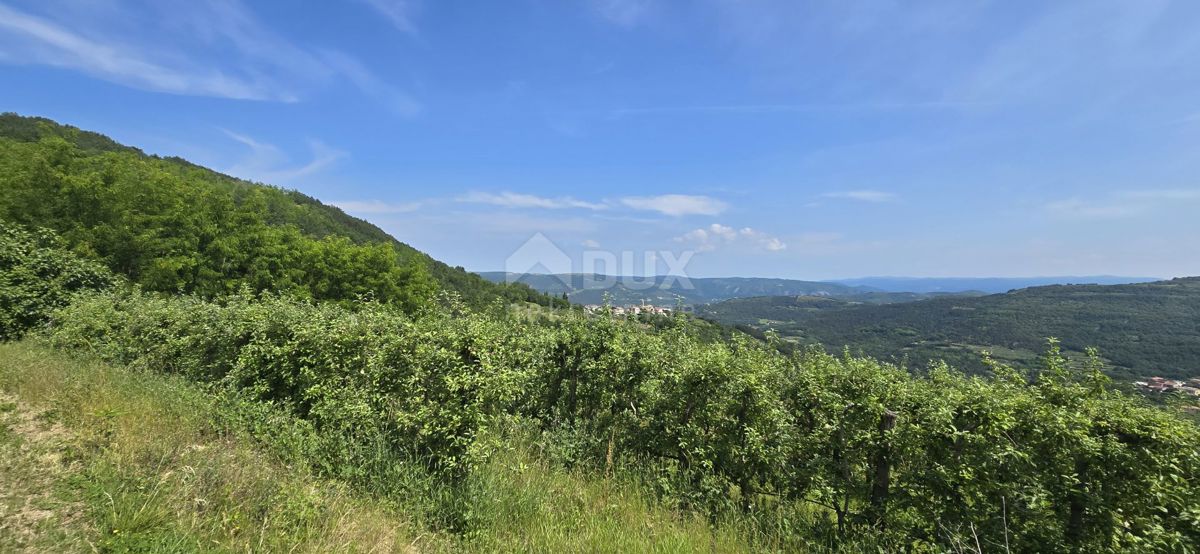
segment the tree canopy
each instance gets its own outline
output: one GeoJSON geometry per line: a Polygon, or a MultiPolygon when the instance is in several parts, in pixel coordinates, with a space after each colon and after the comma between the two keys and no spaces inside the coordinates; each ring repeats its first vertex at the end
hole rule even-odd
{"type": "Polygon", "coordinates": [[[493,284],[477,276],[435,261],[375,227],[297,192],[239,180],[175,158],[156,158],[97,134],[55,124],[48,120],[3,114],[0,125],[0,219],[32,227],[55,229],[73,251],[98,260],[148,290],[213,296],[232,293],[246,287],[256,291],[281,292],[319,300],[349,301],[369,297],[415,309],[439,289],[453,291],[479,307],[500,298],[510,301],[530,301],[548,305],[565,305],[563,301],[536,292],[523,285],[493,284]]]}

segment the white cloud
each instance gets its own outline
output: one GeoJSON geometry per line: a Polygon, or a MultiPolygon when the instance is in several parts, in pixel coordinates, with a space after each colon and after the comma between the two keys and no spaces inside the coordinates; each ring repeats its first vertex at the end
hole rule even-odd
{"type": "Polygon", "coordinates": [[[309,140],[311,160],[299,165],[294,165],[286,154],[274,145],[258,141],[248,136],[227,130],[223,130],[230,138],[247,146],[250,150],[250,154],[223,172],[247,179],[286,187],[290,182],[319,172],[331,166],[339,160],[347,156],[345,152],[332,148],[317,140],[309,140]]]}
{"type": "Polygon", "coordinates": [[[744,227],[738,233],[738,237],[744,240],[748,240],[769,251],[781,251],[786,249],[787,245],[780,239],[766,234],[748,227],[744,227]]]}
{"type": "Polygon", "coordinates": [[[423,204],[420,202],[396,203],[388,203],[377,200],[363,201],[350,201],[338,201],[332,202],[333,205],[349,213],[366,214],[385,214],[406,213],[413,212],[421,208],[423,204]]]}
{"type": "Polygon", "coordinates": [[[584,201],[568,197],[550,198],[527,194],[508,192],[495,193],[481,192],[472,192],[455,198],[458,202],[487,204],[511,208],[571,209],[580,209],[601,210],[607,208],[605,204],[584,201]]]}
{"type": "Polygon", "coordinates": [[[316,88],[345,82],[403,116],[417,113],[417,102],[373,75],[360,63],[342,52],[311,50],[288,41],[265,26],[238,0],[200,0],[186,3],[127,0],[88,10],[55,9],[45,5],[26,12],[0,4],[0,51],[20,52],[0,57],[4,63],[40,64],[69,69],[132,88],[174,94],[248,100],[296,102],[316,88]]]}
{"type": "Polygon", "coordinates": [[[777,238],[771,237],[766,240],[763,245],[767,250],[772,251],[780,251],[786,249],[787,245],[777,238]]]}
{"type": "Polygon", "coordinates": [[[769,251],[781,251],[787,249],[787,244],[778,238],[748,227],[738,229],[718,223],[714,223],[705,228],[697,228],[675,238],[675,242],[687,244],[699,251],[711,251],[721,247],[736,245],[747,245],[769,251]]]}
{"type": "Polygon", "coordinates": [[[361,0],[387,19],[394,27],[403,32],[412,35],[417,34],[417,28],[414,22],[414,17],[418,7],[417,1],[409,0],[361,0]]]}
{"type": "Polygon", "coordinates": [[[585,239],[587,240],[582,241],[581,245],[587,248],[598,248],[601,246],[599,242],[595,240],[589,239],[585,239]]]}
{"type": "Polygon", "coordinates": [[[727,204],[719,200],[705,196],[668,194],[666,195],[622,198],[620,202],[628,207],[639,210],[654,211],[671,216],[696,215],[718,215],[727,209],[727,204]]]}
{"type": "Polygon", "coordinates": [[[726,241],[731,241],[737,238],[738,233],[734,228],[716,223],[709,226],[709,233],[714,237],[722,239],[726,241]]]}
{"type": "Polygon", "coordinates": [[[846,191],[828,192],[820,195],[825,198],[854,200],[864,202],[877,203],[892,202],[899,198],[893,193],[874,190],[853,190],[851,191],[846,191]]]}

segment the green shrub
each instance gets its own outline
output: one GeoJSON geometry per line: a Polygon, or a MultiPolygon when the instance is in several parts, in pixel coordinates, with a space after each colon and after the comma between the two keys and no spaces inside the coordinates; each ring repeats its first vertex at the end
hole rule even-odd
{"type": "Polygon", "coordinates": [[[11,340],[19,337],[28,330],[44,322],[50,311],[67,304],[72,294],[78,291],[105,289],[115,284],[116,280],[102,265],[85,260],[66,250],[52,232],[40,229],[30,230],[0,220],[0,340],[11,340]]]}
{"type": "MultiPolygon", "coordinates": [[[[784,356],[770,345],[746,338],[727,343],[702,341],[682,320],[653,333],[637,323],[574,315],[534,324],[517,317],[432,307],[412,317],[391,306],[367,303],[351,309],[272,296],[237,295],[216,303],[187,297],[161,298],[131,290],[88,295],[55,313],[48,340],[59,347],[89,349],[111,360],[188,376],[291,411],[334,440],[324,446],[331,473],[374,467],[353,480],[380,483],[388,459],[418,460],[452,491],[498,450],[489,431],[507,416],[527,417],[557,441],[552,456],[585,471],[639,475],[676,505],[710,514],[754,514],[750,521],[778,521],[801,505],[811,506],[808,533],[830,545],[854,540],[942,549],[975,539],[1022,550],[1062,544],[1063,549],[1181,548],[1200,541],[1200,434],[1193,424],[1110,389],[1098,371],[1073,373],[1055,347],[1050,350],[1036,379],[1026,379],[1010,368],[994,367],[997,378],[969,378],[942,366],[921,377],[869,359],[830,356],[816,349],[784,356]]],[[[451,513],[470,509],[450,494],[451,513]]],[[[455,528],[470,521],[451,514],[447,518],[455,528]]]]}

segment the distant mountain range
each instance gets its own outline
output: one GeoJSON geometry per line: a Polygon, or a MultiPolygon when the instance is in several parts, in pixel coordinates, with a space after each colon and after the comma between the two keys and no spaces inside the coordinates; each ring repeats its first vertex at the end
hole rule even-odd
{"type": "Polygon", "coordinates": [[[823,298],[784,296],[733,299],[698,308],[701,317],[757,331],[773,330],[799,345],[819,343],[832,350],[849,349],[887,360],[907,358],[914,367],[922,367],[931,359],[944,359],[960,369],[982,372],[981,352],[987,350],[999,359],[1027,365],[1034,362],[1049,336],[1061,339],[1063,347],[1078,354],[1093,345],[1113,367],[1113,375],[1125,378],[1154,376],[1179,377],[1200,377],[1200,276],[1147,283],[1115,285],[1057,285],[1026,288],[1002,294],[934,298],[923,301],[880,305],[854,304],[832,296],[823,298]]]}
{"type": "Polygon", "coordinates": [[[1003,278],[943,278],[871,277],[826,281],[812,281],[756,277],[684,278],[671,276],[637,277],[590,274],[514,274],[503,272],[480,272],[481,277],[497,283],[512,282],[523,283],[538,291],[558,296],[567,293],[570,301],[581,304],[602,304],[608,298],[613,304],[624,305],[644,302],[669,306],[681,303],[688,305],[706,304],[730,299],[763,296],[806,296],[827,297],[863,303],[882,304],[920,300],[949,294],[974,296],[1036,286],[1059,284],[1125,284],[1157,281],[1157,278],[1106,276],[1003,278]]]}
{"type": "Polygon", "coordinates": [[[730,277],[726,278],[686,278],[671,276],[642,277],[614,276],[591,274],[514,274],[502,272],[481,272],[481,276],[494,282],[516,282],[523,283],[538,291],[554,295],[566,293],[572,302],[580,304],[601,304],[607,301],[615,305],[627,305],[645,302],[663,306],[705,304],[736,298],[763,296],[802,296],[835,298],[851,302],[878,304],[918,300],[939,296],[946,293],[918,293],[885,291],[874,287],[828,282],[767,278],[730,277]]]}
{"type": "Polygon", "coordinates": [[[1162,280],[1155,277],[1128,277],[1103,275],[1097,276],[1018,277],[1014,278],[986,277],[982,278],[929,278],[884,276],[834,280],[829,281],[850,286],[865,287],[888,292],[908,292],[923,293],[977,291],[988,293],[998,293],[1030,287],[1063,284],[1088,284],[1107,285],[1141,283],[1162,280]]]}

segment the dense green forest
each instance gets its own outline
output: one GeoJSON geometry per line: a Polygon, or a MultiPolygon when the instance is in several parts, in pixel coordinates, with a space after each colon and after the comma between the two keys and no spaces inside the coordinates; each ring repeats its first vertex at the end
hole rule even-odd
{"type": "Polygon", "coordinates": [[[770,297],[735,299],[703,307],[699,313],[720,323],[772,330],[802,345],[818,343],[895,361],[906,360],[919,367],[931,359],[944,359],[968,371],[986,370],[979,354],[984,350],[1009,361],[1028,361],[1036,358],[1046,337],[1062,337],[1064,348],[1078,353],[1095,346],[1112,365],[1111,374],[1125,379],[1157,375],[1180,378],[1200,376],[1200,278],[1184,278],[1165,281],[1124,285],[1060,285],[1028,288],[997,295],[936,298],[918,302],[874,306],[852,304],[828,298],[796,297],[770,297]]]}
{"type": "MultiPolygon", "coordinates": [[[[246,187],[187,166],[126,151],[88,152],[96,137],[75,142],[41,133],[36,142],[10,138],[4,145],[4,225],[0,237],[0,316],[4,338],[24,341],[3,351],[0,386],[23,401],[55,374],[87,379],[87,369],[35,370],[46,349],[104,363],[92,371],[158,376],[195,386],[198,395],[230,402],[228,421],[206,432],[224,440],[245,439],[273,454],[263,465],[297,468],[350,491],[358,500],[411,513],[418,532],[445,538],[451,550],[529,550],[529,541],[497,542],[499,502],[527,507],[511,535],[567,535],[619,519],[625,537],[657,537],[654,520],[629,520],[626,515],[671,512],[672,532],[692,533],[681,544],[716,550],[807,551],[1015,551],[1020,552],[1193,551],[1200,542],[1200,427],[1111,386],[1098,354],[1068,355],[1051,340],[1034,363],[1019,367],[988,359],[989,376],[972,378],[943,363],[918,373],[870,358],[803,347],[784,354],[777,337],[709,336],[687,315],[638,320],[550,309],[533,316],[508,304],[510,288],[480,288],[492,299],[476,304],[446,293],[421,258],[390,244],[305,232],[296,218],[272,223],[272,189],[246,187]],[[558,493],[565,512],[589,514],[585,524],[534,508],[535,473],[571,476],[578,489],[558,493]],[[289,256],[336,266],[313,275],[289,256]],[[229,211],[209,212],[193,201],[218,202],[224,197],[229,211]],[[356,267],[367,275],[342,275],[356,267]]],[[[136,453],[80,480],[104,506],[95,512],[96,543],[113,552],[183,544],[178,550],[214,548],[171,515],[152,522],[141,515],[162,502],[136,493],[167,489],[166,475],[140,486],[104,488],[122,469],[179,467],[196,451],[194,431],[186,441],[136,453]],[[117,516],[129,504],[136,506],[127,520],[117,516]]],[[[270,520],[270,498],[257,498],[261,511],[219,506],[203,508],[208,518],[246,517],[218,530],[235,545],[237,531],[260,532],[259,544],[281,544],[306,521],[321,522],[331,508],[312,494],[282,496],[291,520],[270,520]]],[[[95,432],[69,459],[104,460],[119,448],[121,412],[103,409],[90,414],[95,432]]],[[[59,406],[78,406],[85,390],[63,383],[72,392],[59,406]]],[[[952,297],[881,308],[969,301],[952,297]]],[[[1155,284],[1179,289],[1195,282],[1155,284]]]]}
{"type": "Polygon", "coordinates": [[[520,285],[494,284],[464,270],[447,266],[396,240],[374,226],[297,192],[239,180],[178,159],[150,156],[98,134],[60,125],[45,119],[2,114],[0,122],[0,220],[54,229],[76,253],[98,260],[150,291],[193,293],[211,297],[241,290],[285,292],[315,299],[348,301],[367,296],[416,309],[439,289],[457,292],[469,305],[482,306],[497,299],[562,306],[564,302],[520,285]]]}

